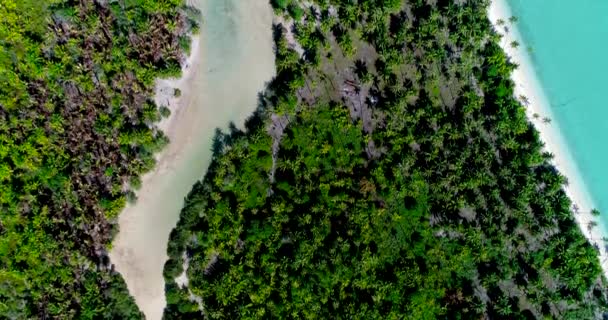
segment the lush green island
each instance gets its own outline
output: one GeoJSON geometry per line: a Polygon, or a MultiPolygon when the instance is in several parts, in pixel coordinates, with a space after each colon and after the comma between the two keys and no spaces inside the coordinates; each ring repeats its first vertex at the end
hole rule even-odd
{"type": "MultiPolygon", "coordinates": [[[[510,74],[516,67],[499,47],[500,39],[487,17],[488,0],[270,0],[279,19],[275,29],[277,75],[261,95],[258,110],[247,122],[245,131],[218,132],[214,139],[214,159],[208,172],[187,196],[178,225],[171,234],[165,271],[167,304],[164,319],[601,319],[608,308],[605,280],[594,248],[582,234],[563,188],[567,180],[552,166],[535,129],[525,116],[525,107],[514,96],[510,74]]],[[[155,78],[178,75],[198,14],[182,0],[0,0],[0,319],[143,319],[121,276],[113,269],[106,253],[116,232],[116,217],[141,183],[139,176],[155,166],[154,155],[169,141],[155,125],[168,111],[152,101],[155,78]]]]}
{"type": "Polygon", "coordinates": [[[260,99],[259,110],[248,120],[245,132],[235,129],[215,136],[215,157],[207,175],[189,193],[176,230],[172,231],[165,271],[167,302],[165,319],[518,319],[599,319],[607,308],[606,285],[594,247],[583,237],[563,188],[565,180],[549,162],[552,156],[544,151],[537,131],[526,118],[524,106],[515,99],[510,74],[516,67],[499,47],[500,38],[487,18],[488,1],[408,0],[309,1],[272,0],[277,15],[284,17],[275,29],[277,75],[260,99]]]}
{"type": "Polygon", "coordinates": [[[182,58],[191,43],[187,33],[195,26],[191,9],[184,7],[181,0],[80,0],[0,0],[0,319],[135,319],[143,317],[128,292],[120,275],[113,270],[107,258],[107,249],[115,232],[115,218],[127,201],[134,200],[133,188],[137,188],[140,175],[154,166],[154,154],[168,141],[154,124],[162,116],[152,99],[155,78],[179,75],[182,58]]]}

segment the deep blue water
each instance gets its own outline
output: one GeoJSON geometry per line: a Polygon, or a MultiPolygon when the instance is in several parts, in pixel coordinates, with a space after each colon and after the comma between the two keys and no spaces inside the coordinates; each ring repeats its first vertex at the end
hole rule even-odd
{"type": "Polygon", "coordinates": [[[518,28],[527,47],[531,47],[531,55],[535,70],[549,100],[553,116],[553,122],[557,124],[579,169],[582,178],[597,208],[603,213],[602,224],[606,230],[608,213],[608,104],[606,100],[608,93],[608,0],[507,0],[514,16],[518,18],[518,28]]]}

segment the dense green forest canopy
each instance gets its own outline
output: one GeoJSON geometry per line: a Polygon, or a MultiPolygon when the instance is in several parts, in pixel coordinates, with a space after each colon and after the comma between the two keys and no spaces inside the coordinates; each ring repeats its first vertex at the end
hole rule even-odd
{"type": "Polygon", "coordinates": [[[120,276],[111,269],[106,252],[114,231],[115,218],[128,199],[135,198],[130,187],[137,187],[139,175],[154,166],[153,153],[166,144],[167,138],[153,125],[161,116],[152,99],[154,80],[158,77],[179,75],[182,58],[190,43],[187,33],[195,27],[196,12],[184,6],[181,0],[0,0],[0,319],[136,319],[142,317],[120,276]]]}
{"type": "Polygon", "coordinates": [[[165,319],[303,319],[589,319],[601,317],[606,310],[606,288],[595,248],[582,236],[563,189],[565,180],[550,163],[551,155],[543,152],[538,133],[526,118],[524,106],[514,98],[510,75],[515,66],[499,47],[500,35],[495,32],[486,15],[488,1],[400,0],[271,0],[276,12],[285,21],[275,27],[277,75],[261,98],[258,112],[249,119],[245,133],[235,129],[215,136],[214,159],[207,175],[192,188],[171,237],[165,269],[167,303],[165,319]],[[175,281],[184,271],[189,281],[185,287],[175,281]],[[294,35],[298,43],[289,43],[287,33],[294,35]]]}

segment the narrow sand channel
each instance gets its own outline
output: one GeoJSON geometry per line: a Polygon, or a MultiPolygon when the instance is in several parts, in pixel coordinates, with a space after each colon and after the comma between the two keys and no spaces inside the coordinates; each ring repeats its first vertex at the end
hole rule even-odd
{"type": "MultiPolygon", "coordinates": [[[[210,162],[212,137],[216,128],[226,128],[230,120],[240,126],[256,107],[258,93],[274,74],[274,57],[272,37],[272,11],[267,0],[198,0],[198,5],[204,15],[200,36],[193,40],[193,48],[184,77],[178,80],[160,81],[161,85],[172,85],[181,89],[181,98],[171,101],[172,117],[160,125],[172,140],[168,147],[159,155],[157,169],[143,177],[142,189],[137,192],[138,200],[136,204],[126,208],[119,217],[120,232],[114,241],[110,257],[116,268],[123,276],[131,293],[148,320],[160,319],[165,305],[163,270],[169,233],[177,222],[184,198],[196,181],[202,178],[210,162]]],[[[164,104],[171,95],[161,94],[156,97],[164,104]]]]}

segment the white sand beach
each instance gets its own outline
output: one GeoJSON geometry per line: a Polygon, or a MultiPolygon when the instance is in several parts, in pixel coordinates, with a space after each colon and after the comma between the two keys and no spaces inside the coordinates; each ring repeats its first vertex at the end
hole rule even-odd
{"type": "Polygon", "coordinates": [[[172,114],[159,125],[172,142],[158,155],[156,169],[142,177],[142,187],[137,193],[138,201],[133,205],[129,205],[121,214],[118,221],[120,230],[112,245],[110,258],[117,271],[121,273],[138,305],[148,320],[161,319],[165,303],[163,269],[167,256],[166,252],[169,233],[176,226],[184,198],[197,180],[202,179],[211,159],[211,144],[216,128],[226,128],[232,120],[239,128],[257,106],[258,94],[274,74],[274,54],[272,36],[272,11],[267,0],[189,0],[201,9],[203,16],[200,35],[193,37],[191,53],[184,66],[182,78],[157,80],[156,104],[168,106],[172,114]],[[174,96],[175,87],[182,91],[179,97],[174,96]]]}
{"type": "Polygon", "coordinates": [[[494,26],[503,36],[501,46],[514,62],[518,64],[518,68],[512,73],[512,79],[516,85],[515,92],[517,97],[523,96],[527,98],[527,115],[530,120],[539,131],[541,139],[545,144],[545,149],[554,155],[553,163],[557,168],[568,180],[568,184],[564,189],[576,207],[578,212],[575,217],[584,235],[589,239],[592,244],[597,244],[600,249],[600,259],[604,273],[608,278],[608,265],[606,260],[608,256],[603,239],[604,235],[600,226],[589,228],[591,221],[598,221],[599,217],[595,217],[590,213],[595,206],[580,174],[577,165],[572,156],[556,122],[545,123],[544,118],[553,119],[551,107],[534,69],[530,55],[516,24],[510,23],[509,19],[512,15],[506,0],[493,0],[489,9],[489,17],[494,26]],[[510,44],[516,40],[520,45],[515,48],[510,44]],[[504,25],[498,25],[499,19],[504,21],[504,25]]]}

